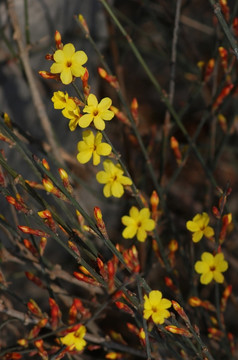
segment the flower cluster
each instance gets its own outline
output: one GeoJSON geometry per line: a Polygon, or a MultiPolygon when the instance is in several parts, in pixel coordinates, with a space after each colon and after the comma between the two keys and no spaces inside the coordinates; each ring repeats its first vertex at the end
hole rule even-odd
{"type": "MultiPolygon", "coordinates": [[[[214,255],[208,252],[203,252],[201,256],[201,261],[197,261],[194,267],[196,272],[201,275],[200,282],[205,285],[209,284],[213,280],[219,283],[224,283],[224,277],[222,273],[228,269],[228,263],[224,259],[224,254],[220,252],[214,255]]],[[[214,231],[212,227],[208,226],[210,220],[209,216],[206,212],[202,212],[204,213],[195,215],[191,221],[187,221],[186,226],[189,231],[193,233],[192,238],[193,242],[196,243],[200,241],[204,236],[210,240],[214,235],[214,231]]]]}

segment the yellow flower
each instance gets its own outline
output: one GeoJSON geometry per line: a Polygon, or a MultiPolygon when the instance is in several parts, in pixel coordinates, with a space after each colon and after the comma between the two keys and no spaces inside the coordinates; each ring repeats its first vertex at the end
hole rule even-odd
{"type": "Polygon", "coordinates": [[[54,92],[53,97],[51,99],[54,105],[54,108],[57,109],[63,109],[68,106],[67,105],[69,99],[68,98],[68,94],[66,91],[65,93],[61,91],[56,91],[58,92],[54,92]]]}
{"type": "Polygon", "coordinates": [[[80,327],[75,331],[69,333],[60,339],[62,344],[63,344],[67,346],[72,346],[72,350],[75,349],[79,351],[83,350],[83,349],[86,345],[86,340],[85,342],[84,337],[86,333],[86,329],[84,325],[80,325],[80,327]]]}
{"type": "Polygon", "coordinates": [[[148,208],[144,208],[139,211],[134,205],[130,210],[129,213],[130,216],[123,216],[122,219],[122,223],[127,227],[122,231],[122,236],[127,239],[128,238],[133,238],[136,234],[138,241],[143,242],[144,242],[147,236],[147,231],[152,231],[155,227],[155,221],[151,219],[150,218],[150,212],[148,208]]]}
{"type": "Polygon", "coordinates": [[[103,166],[105,171],[99,171],[96,176],[97,181],[102,184],[105,184],[103,191],[105,197],[108,197],[113,196],[119,198],[124,194],[124,188],[123,186],[127,185],[131,185],[132,183],[131,179],[125,176],[123,176],[123,172],[124,173],[119,164],[114,165],[112,161],[108,160],[103,161],[103,166]]]}
{"type": "Polygon", "coordinates": [[[91,158],[93,155],[93,165],[97,166],[100,162],[100,156],[106,156],[110,154],[112,149],[110,145],[102,142],[102,133],[98,132],[97,133],[95,137],[93,133],[93,132],[89,130],[87,130],[83,132],[83,141],[78,142],[78,150],[79,152],[77,156],[78,161],[83,164],[88,162],[91,158]]]}
{"type": "Polygon", "coordinates": [[[214,279],[215,281],[219,283],[223,283],[224,279],[222,272],[225,272],[228,268],[228,262],[224,260],[224,256],[223,253],[219,253],[214,256],[210,253],[206,252],[204,252],[201,257],[201,261],[197,261],[195,264],[195,269],[197,273],[202,274],[200,278],[200,282],[205,285],[209,283],[214,279]]]}
{"type": "Polygon", "coordinates": [[[70,119],[69,123],[69,127],[71,131],[74,131],[79,123],[81,116],[79,107],[76,104],[73,99],[68,99],[67,102],[67,106],[63,109],[62,113],[66,118],[70,119]]]}
{"type": "Polygon", "coordinates": [[[84,107],[83,112],[88,114],[83,115],[80,120],[80,127],[84,128],[88,127],[91,123],[93,121],[96,128],[96,129],[101,130],[101,131],[105,129],[105,125],[104,121],[108,121],[112,119],[114,115],[114,113],[108,108],[111,106],[112,102],[110,98],[109,97],[103,98],[98,104],[98,101],[95,95],[91,94],[88,97],[87,101],[87,105],[84,107]]]}
{"type": "Polygon", "coordinates": [[[193,221],[187,221],[186,226],[186,227],[189,231],[193,232],[192,239],[194,243],[199,242],[202,238],[204,236],[208,238],[210,238],[214,235],[214,231],[212,227],[208,226],[210,219],[207,213],[203,212],[202,214],[198,214],[191,220],[193,221]]]}
{"type": "Polygon", "coordinates": [[[146,294],[144,297],[145,302],[144,303],[144,308],[143,317],[148,320],[151,316],[153,321],[156,324],[163,324],[165,319],[169,317],[170,313],[167,309],[171,307],[171,301],[165,298],[162,298],[162,294],[159,290],[154,290],[149,293],[149,298],[146,294]]]}
{"type": "Polygon", "coordinates": [[[82,65],[86,63],[87,59],[87,56],[84,51],[79,51],[75,52],[75,47],[70,43],[64,45],[62,49],[56,50],[53,56],[55,62],[52,65],[50,69],[51,73],[56,74],[60,74],[60,78],[63,84],[67,85],[73,81],[73,77],[81,77],[84,75],[85,69],[82,65]]]}

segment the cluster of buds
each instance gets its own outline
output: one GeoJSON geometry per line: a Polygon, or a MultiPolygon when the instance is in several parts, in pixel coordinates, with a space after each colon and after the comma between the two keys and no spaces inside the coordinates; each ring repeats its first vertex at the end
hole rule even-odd
{"type": "Polygon", "coordinates": [[[117,80],[116,76],[115,76],[108,74],[106,70],[100,67],[99,66],[98,71],[99,75],[105,80],[114,88],[117,90],[119,89],[119,84],[117,80]]]}
{"type": "Polygon", "coordinates": [[[128,249],[124,249],[118,244],[116,244],[116,246],[117,250],[121,252],[124,260],[127,266],[130,270],[131,272],[135,273],[139,273],[140,271],[140,265],[138,256],[138,252],[135,245],[128,249]]]}
{"type": "Polygon", "coordinates": [[[103,278],[108,285],[109,294],[115,290],[115,283],[114,285],[115,280],[115,276],[117,268],[118,259],[115,257],[110,260],[105,264],[104,264],[102,260],[98,257],[97,259],[97,263],[99,270],[100,273],[103,278]]]}
{"type": "Polygon", "coordinates": [[[29,340],[36,338],[41,330],[43,328],[47,325],[48,321],[48,318],[44,318],[40,320],[39,321],[30,331],[27,337],[28,341],[29,340]]]}
{"type": "Polygon", "coordinates": [[[48,354],[46,350],[44,348],[44,343],[43,339],[39,339],[35,341],[34,340],[34,344],[38,351],[38,353],[42,360],[43,359],[48,359],[48,354]]]}
{"type": "Polygon", "coordinates": [[[17,211],[20,211],[26,214],[30,211],[29,210],[24,202],[22,197],[21,197],[19,193],[16,194],[16,200],[14,197],[10,196],[6,196],[6,200],[9,201],[7,202],[14,206],[17,211]]]}
{"type": "Polygon", "coordinates": [[[208,328],[208,337],[209,337],[218,341],[220,341],[223,336],[224,338],[224,333],[220,330],[216,328],[212,327],[208,328]]]}
{"type": "Polygon", "coordinates": [[[51,213],[47,208],[46,210],[45,210],[38,212],[39,217],[43,219],[44,221],[50,228],[53,232],[56,232],[56,226],[51,213]]]}
{"type": "Polygon", "coordinates": [[[179,148],[179,143],[175,137],[173,135],[170,139],[170,144],[172,151],[173,149],[174,155],[175,157],[178,165],[180,165],[182,160],[182,156],[181,152],[179,148]]]}
{"type": "Polygon", "coordinates": [[[204,62],[205,61],[199,61],[197,65],[201,69],[202,73],[202,79],[204,83],[207,83],[211,77],[214,70],[215,64],[215,60],[216,59],[212,58],[207,62],[206,66],[204,62]]]}
{"type": "Polygon", "coordinates": [[[90,317],[91,315],[90,311],[86,308],[84,306],[81,300],[75,298],[74,297],[73,302],[69,310],[69,318],[68,322],[69,324],[73,324],[75,323],[77,319],[77,315],[80,314],[81,316],[81,317],[85,318],[85,319],[90,317]]]}

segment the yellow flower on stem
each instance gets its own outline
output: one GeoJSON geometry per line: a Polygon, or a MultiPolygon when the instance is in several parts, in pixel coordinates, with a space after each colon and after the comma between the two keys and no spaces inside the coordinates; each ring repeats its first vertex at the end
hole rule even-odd
{"type": "Polygon", "coordinates": [[[123,216],[122,219],[122,223],[127,227],[122,231],[122,236],[127,239],[128,238],[133,238],[136,234],[138,241],[143,242],[146,240],[148,231],[152,231],[155,227],[155,221],[150,218],[150,212],[148,208],[144,208],[139,211],[134,205],[130,210],[129,212],[129,216],[123,216]]]}
{"type": "Polygon", "coordinates": [[[110,110],[109,109],[112,103],[112,101],[109,97],[103,98],[98,104],[98,101],[95,95],[91,94],[88,97],[87,101],[87,105],[84,107],[83,112],[88,114],[83,115],[80,120],[80,127],[84,128],[88,127],[91,123],[93,121],[96,129],[101,130],[101,131],[105,129],[105,122],[103,121],[108,121],[112,119],[114,117],[114,113],[110,110]]]}
{"type": "Polygon", "coordinates": [[[194,243],[199,242],[202,238],[204,236],[208,238],[210,238],[214,235],[214,231],[212,227],[208,226],[210,219],[207,213],[203,212],[202,214],[198,214],[191,220],[193,221],[187,221],[186,226],[186,227],[189,231],[193,232],[192,239],[194,243]]]}
{"type": "Polygon", "coordinates": [[[84,337],[86,333],[86,329],[84,325],[80,325],[78,329],[75,331],[70,332],[66,335],[65,336],[60,338],[62,344],[66,345],[71,347],[70,351],[75,349],[79,351],[83,350],[86,345],[86,340],[85,342],[84,337]]]}
{"type": "Polygon", "coordinates": [[[87,163],[93,156],[93,165],[97,166],[100,162],[100,156],[106,156],[110,154],[112,149],[110,145],[102,142],[102,133],[98,132],[97,133],[95,137],[93,133],[93,132],[89,130],[87,130],[83,132],[83,140],[79,142],[78,143],[78,150],[79,152],[77,156],[77,160],[82,164],[87,163]]]}
{"type": "Polygon", "coordinates": [[[210,253],[208,252],[204,252],[201,257],[201,261],[197,261],[195,264],[195,269],[198,274],[201,274],[200,281],[201,283],[205,285],[209,283],[214,279],[215,281],[219,283],[223,283],[224,281],[224,277],[222,273],[223,272],[225,272],[228,268],[228,262],[224,260],[224,256],[223,253],[219,253],[214,256],[210,253]]]}
{"type": "Polygon", "coordinates": [[[132,184],[132,180],[128,177],[124,176],[124,172],[119,164],[114,165],[112,161],[108,160],[103,161],[103,166],[105,171],[99,171],[96,176],[97,181],[102,184],[105,184],[103,191],[105,197],[108,197],[113,196],[119,198],[124,194],[124,186],[126,185],[130,185],[132,184]]]}
{"type": "Polygon", "coordinates": [[[143,316],[145,319],[149,319],[151,317],[154,323],[157,324],[163,324],[166,318],[170,317],[170,313],[167,309],[171,307],[172,304],[171,301],[165,298],[162,298],[162,294],[159,290],[154,290],[149,293],[149,298],[146,294],[144,297],[144,309],[143,316]]]}
{"type": "Polygon", "coordinates": [[[76,51],[75,53],[75,48],[73,44],[69,43],[65,45],[64,44],[63,49],[56,50],[53,56],[54,61],[55,61],[52,65],[50,69],[51,73],[56,74],[60,74],[60,78],[63,84],[68,85],[73,81],[73,77],[81,77],[84,75],[85,69],[82,65],[87,62],[87,56],[84,51],[76,51]]]}
{"type": "Polygon", "coordinates": [[[57,91],[58,92],[54,92],[53,97],[51,99],[54,105],[54,108],[57,109],[63,109],[67,107],[67,102],[68,104],[69,97],[67,92],[57,91]]]}

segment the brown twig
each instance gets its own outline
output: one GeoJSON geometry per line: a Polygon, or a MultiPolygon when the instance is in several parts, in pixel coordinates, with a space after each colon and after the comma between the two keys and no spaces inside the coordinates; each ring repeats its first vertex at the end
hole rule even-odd
{"type": "Polygon", "coordinates": [[[19,55],[21,59],[23,66],[30,88],[33,101],[36,111],[41,123],[43,129],[50,145],[52,149],[53,155],[58,159],[60,151],[58,146],[55,140],[53,131],[47,114],[42,100],[38,90],[36,78],[34,77],[32,69],[30,63],[27,49],[24,45],[22,38],[22,34],[15,9],[13,0],[7,0],[8,9],[10,20],[12,24],[14,31],[14,38],[18,46],[19,50],[19,55]]]}

